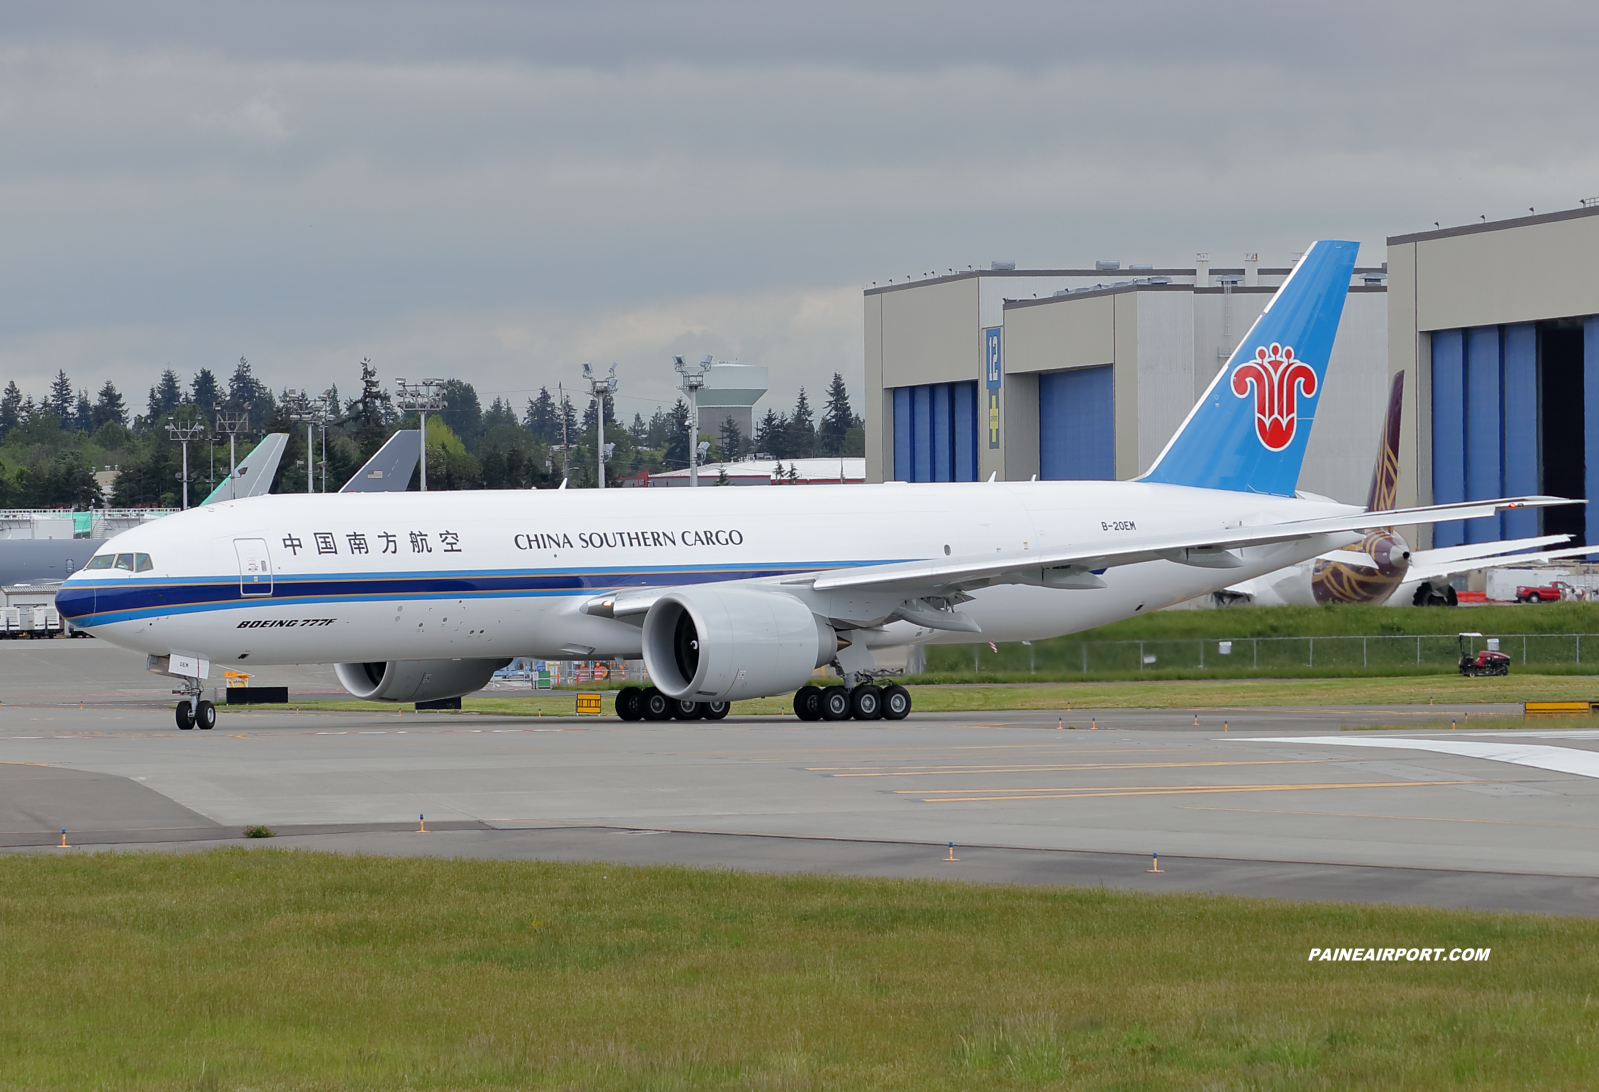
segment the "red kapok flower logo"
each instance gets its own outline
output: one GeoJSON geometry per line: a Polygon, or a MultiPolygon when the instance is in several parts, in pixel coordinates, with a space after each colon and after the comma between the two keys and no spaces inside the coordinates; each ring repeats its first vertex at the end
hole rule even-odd
{"type": "Polygon", "coordinates": [[[1313,397],[1317,392],[1317,379],[1314,369],[1295,357],[1293,348],[1274,343],[1268,348],[1258,347],[1254,358],[1238,365],[1231,378],[1231,387],[1237,397],[1248,398],[1253,387],[1257,436],[1268,451],[1281,451],[1293,441],[1297,425],[1297,396],[1313,397]]]}

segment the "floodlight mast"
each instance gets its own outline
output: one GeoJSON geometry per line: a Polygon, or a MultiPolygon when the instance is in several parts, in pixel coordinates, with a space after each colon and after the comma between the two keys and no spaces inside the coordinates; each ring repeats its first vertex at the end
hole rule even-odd
{"type": "Polygon", "coordinates": [[[613,362],[609,370],[608,377],[603,379],[595,375],[590,362],[583,362],[582,369],[584,378],[591,385],[591,394],[596,404],[596,422],[597,426],[596,453],[598,476],[598,488],[604,490],[606,482],[605,465],[609,452],[606,447],[603,432],[606,397],[614,395],[618,385],[616,374],[617,364],[613,362]]]}
{"type": "Polygon", "coordinates": [[[238,433],[248,428],[249,414],[247,410],[231,410],[217,409],[215,415],[215,431],[228,436],[230,447],[229,500],[234,492],[233,481],[237,474],[236,441],[238,433]]]}
{"type": "Polygon", "coordinates": [[[447,401],[443,390],[446,380],[435,378],[425,378],[411,385],[402,377],[397,377],[395,401],[399,409],[416,411],[419,415],[420,445],[420,491],[427,491],[426,432],[426,413],[443,411],[447,401]]]}
{"type": "Polygon", "coordinates": [[[712,356],[706,355],[697,366],[689,367],[682,356],[674,356],[674,368],[681,377],[680,388],[688,395],[689,403],[688,439],[689,457],[689,487],[698,487],[699,440],[699,424],[697,400],[698,392],[704,385],[706,373],[712,364],[712,356]]]}
{"type": "Polygon", "coordinates": [[[188,443],[206,432],[206,423],[202,420],[196,420],[183,424],[176,423],[176,418],[170,418],[166,426],[171,438],[179,441],[182,448],[182,470],[179,476],[182,482],[182,507],[185,511],[189,507],[188,484],[190,479],[188,467],[187,454],[188,443]]]}
{"type": "Polygon", "coordinates": [[[306,490],[307,495],[314,493],[316,461],[315,456],[314,433],[315,425],[324,415],[326,403],[324,398],[313,399],[305,390],[286,389],[285,402],[291,421],[305,424],[307,429],[306,468],[307,477],[306,490]]]}

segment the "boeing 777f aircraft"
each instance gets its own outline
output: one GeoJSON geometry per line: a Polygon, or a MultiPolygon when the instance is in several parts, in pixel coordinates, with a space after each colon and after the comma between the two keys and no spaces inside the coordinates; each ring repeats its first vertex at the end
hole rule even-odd
{"type": "Polygon", "coordinates": [[[212,665],[335,662],[341,683],[358,698],[396,702],[446,699],[478,690],[509,658],[643,658],[654,685],[619,698],[622,717],[723,716],[731,700],[796,691],[796,711],[807,718],[903,718],[911,704],[903,688],[872,685],[873,649],[915,643],[1043,639],[1155,610],[1350,544],[1377,527],[1483,517],[1503,508],[1567,503],[1556,498],[1526,497],[1373,513],[1327,500],[1296,497],[1295,488],[1356,254],[1354,242],[1320,241],[1311,247],[1150,469],[1140,480],[814,486],[804,490],[740,489],[396,493],[272,496],[206,506],[118,536],[56,598],[61,614],[112,643],[147,653],[153,668],[183,680],[178,727],[214,725],[215,709],[200,697],[212,665]],[[845,687],[808,688],[813,670],[832,664],[845,687]]]}

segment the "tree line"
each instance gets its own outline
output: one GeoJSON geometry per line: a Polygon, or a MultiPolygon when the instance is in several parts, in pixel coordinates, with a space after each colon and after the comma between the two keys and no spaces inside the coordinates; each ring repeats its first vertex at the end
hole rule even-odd
{"type": "MultiPolygon", "coordinates": [[[[197,504],[229,471],[228,437],[216,427],[220,413],[243,415],[246,423],[237,433],[239,459],[268,432],[288,432],[289,440],[272,491],[305,492],[309,472],[314,488],[339,489],[398,429],[418,427],[416,414],[401,411],[369,360],[360,362],[359,394],[343,400],[334,384],[327,392],[327,424],[316,427],[308,453],[305,424],[293,421],[295,401],[285,389],[274,394],[243,356],[226,380],[204,367],[186,381],[167,367],[149,389],[142,412],[134,412],[114,382],[108,379],[93,398],[61,370],[42,399],[23,393],[13,379],[0,394],[0,508],[176,507],[182,494],[181,448],[166,426],[205,424],[203,435],[189,444],[190,504],[197,504]]],[[[682,400],[645,418],[637,412],[626,426],[618,423],[612,397],[588,398],[580,415],[569,395],[554,396],[543,386],[519,414],[510,400],[497,396],[484,408],[472,382],[451,378],[443,386],[444,410],[428,416],[428,489],[512,489],[593,486],[599,414],[604,413],[608,481],[685,467],[689,457],[689,406],[682,400]]],[[[802,387],[791,413],[768,410],[746,437],[731,418],[714,422],[702,413],[697,441],[710,444],[705,462],[757,457],[784,460],[814,456],[864,454],[864,431],[841,374],[834,373],[819,418],[802,387]]]]}

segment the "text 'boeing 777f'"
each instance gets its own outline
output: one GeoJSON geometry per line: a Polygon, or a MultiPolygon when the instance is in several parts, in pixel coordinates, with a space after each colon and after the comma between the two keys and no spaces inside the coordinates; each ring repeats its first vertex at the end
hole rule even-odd
{"type": "Polygon", "coordinates": [[[340,682],[357,697],[383,701],[432,701],[473,692],[510,658],[643,658],[653,687],[623,704],[624,716],[662,709],[670,699],[720,716],[732,700],[794,691],[821,665],[834,665],[847,684],[798,709],[804,715],[904,716],[909,696],[872,686],[873,649],[919,642],[1015,641],[1061,635],[1180,602],[1352,543],[1377,527],[1473,518],[1509,507],[1565,503],[1555,498],[1529,497],[1373,513],[1331,501],[1296,497],[1295,488],[1357,250],[1353,242],[1320,241],[1310,248],[1147,474],[1138,480],[816,486],[804,490],[748,489],[386,493],[263,497],[203,507],[124,534],[105,549],[149,555],[148,572],[92,565],[68,581],[56,599],[62,615],[108,641],[149,654],[155,666],[185,681],[179,726],[215,723],[200,686],[213,664],[337,663],[340,682]]]}

